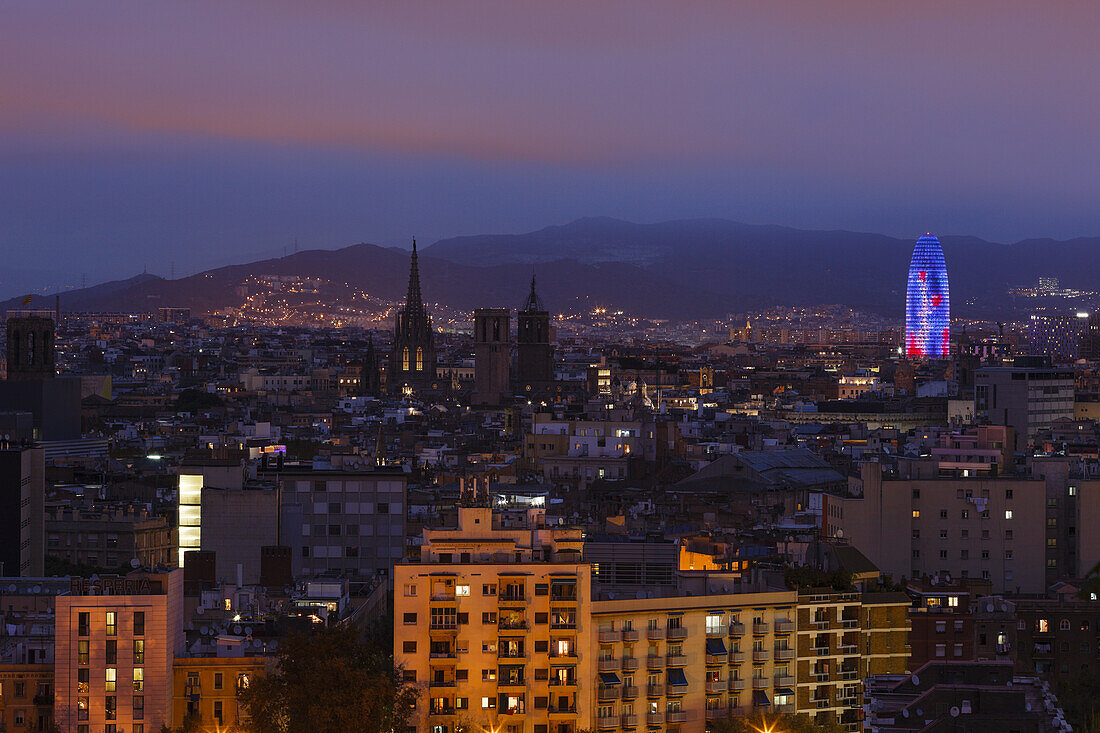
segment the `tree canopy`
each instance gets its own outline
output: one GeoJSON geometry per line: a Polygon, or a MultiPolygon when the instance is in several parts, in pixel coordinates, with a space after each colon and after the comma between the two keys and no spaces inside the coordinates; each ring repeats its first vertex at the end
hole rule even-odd
{"type": "Polygon", "coordinates": [[[344,733],[348,731],[367,733],[388,733],[405,729],[420,690],[414,685],[403,681],[401,670],[394,667],[389,648],[366,642],[356,629],[333,627],[290,637],[282,644],[274,674],[254,681],[241,697],[252,719],[251,729],[256,733],[292,733],[309,730],[313,733],[344,733]]]}

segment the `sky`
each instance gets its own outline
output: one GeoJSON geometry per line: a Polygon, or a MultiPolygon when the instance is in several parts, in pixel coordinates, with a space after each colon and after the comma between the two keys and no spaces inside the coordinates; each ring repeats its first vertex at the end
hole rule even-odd
{"type": "Polygon", "coordinates": [[[914,236],[924,233],[971,234],[998,241],[1100,234],[1096,221],[1100,71],[1095,49],[1100,7],[1094,0],[1055,2],[854,0],[492,0],[371,2],[366,0],[191,0],[187,2],[7,0],[0,13],[0,296],[77,286],[149,271],[166,277],[305,248],[335,248],[362,241],[399,246],[465,234],[524,232],[586,216],[611,216],[642,222],[699,217],[914,236]]]}

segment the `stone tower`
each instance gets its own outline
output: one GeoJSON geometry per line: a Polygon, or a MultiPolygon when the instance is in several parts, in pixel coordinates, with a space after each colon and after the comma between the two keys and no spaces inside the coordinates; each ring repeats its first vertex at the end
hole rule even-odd
{"type": "Polygon", "coordinates": [[[55,320],[47,315],[33,315],[13,315],[7,319],[7,376],[8,380],[52,379],[56,372],[55,347],[55,320]]]}
{"type": "Polygon", "coordinates": [[[554,379],[553,362],[553,348],[550,337],[550,316],[536,292],[534,275],[532,276],[530,292],[518,314],[517,349],[517,382],[520,393],[526,394],[537,390],[540,386],[544,387],[554,379]]]}
{"type": "Polygon", "coordinates": [[[511,351],[510,310],[505,308],[483,308],[475,310],[475,383],[474,404],[501,405],[510,392],[511,384],[511,351]]]}

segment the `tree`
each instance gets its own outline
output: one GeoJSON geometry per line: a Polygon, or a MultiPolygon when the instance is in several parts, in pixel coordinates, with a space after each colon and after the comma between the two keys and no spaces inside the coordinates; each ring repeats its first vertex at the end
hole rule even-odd
{"type": "Polygon", "coordinates": [[[308,730],[314,733],[342,733],[349,731],[368,733],[388,733],[405,729],[420,693],[417,687],[402,680],[402,670],[394,666],[389,648],[365,642],[357,630],[338,626],[290,637],[281,646],[275,672],[269,676],[254,680],[242,695],[242,701],[250,713],[254,733],[291,733],[308,730]]]}
{"type": "Polygon", "coordinates": [[[827,722],[817,722],[805,714],[784,714],[774,715],[762,714],[749,717],[738,717],[730,716],[708,723],[708,732],[713,733],[760,733],[764,731],[773,731],[777,733],[842,733],[844,728],[837,723],[827,722]]]}

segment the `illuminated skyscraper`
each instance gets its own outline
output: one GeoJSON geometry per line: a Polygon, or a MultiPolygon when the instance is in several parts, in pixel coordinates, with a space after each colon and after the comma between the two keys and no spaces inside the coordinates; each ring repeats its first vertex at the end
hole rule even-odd
{"type": "Polygon", "coordinates": [[[927,234],[918,239],[911,259],[907,285],[905,355],[911,358],[947,358],[950,354],[950,340],[949,331],[950,319],[949,290],[946,264],[939,240],[933,236],[927,234]]]}

